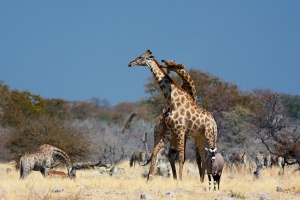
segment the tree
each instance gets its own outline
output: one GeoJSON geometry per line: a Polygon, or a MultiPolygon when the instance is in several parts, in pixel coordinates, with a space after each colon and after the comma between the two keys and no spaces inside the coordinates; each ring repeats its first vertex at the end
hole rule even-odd
{"type": "Polygon", "coordinates": [[[22,119],[17,126],[12,129],[10,136],[6,143],[6,147],[11,150],[13,157],[18,157],[18,155],[28,151],[36,150],[40,145],[45,144],[50,144],[64,149],[72,156],[83,157],[89,151],[86,139],[82,130],[75,126],[70,122],[64,121],[58,118],[51,117],[47,115],[41,115],[37,118],[33,119],[22,119]]]}
{"type": "Polygon", "coordinates": [[[282,102],[285,108],[285,110],[288,116],[294,119],[300,119],[300,96],[298,95],[282,95],[282,102]]]}
{"type": "Polygon", "coordinates": [[[273,93],[267,89],[266,91],[260,90],[256,90],[253,97],[252,114],[250,118],[250,121],[253,126],[255,133],[256,138],[260,140],[270,153],[275,154],[282,156],[286,159],[291,158],[291,157],[297,159],[300,163],[300,151],[299,144],[300,132],[298,128],[298,124],[294,124],[286,115],[284,107],[282,103],[283,99],[281,95],[277,93],[273,93]]]}
{"type": "Polygon", "coordinates": [[[9,91],[8,87],[4,85],[1,85],[1,95],[2,97],[0,101],[1,105],[0,106],[2,111],[1,124],[4,126],[14,126],[18,125],[20,121],[24,118],[32,118],[32,119],[36,118],[41,114],[45,114],[46,112],[46,106],[44,100],[38,95],[31,94],[30,92],[26,91],[21,92],[17,90],[9,91]]]}

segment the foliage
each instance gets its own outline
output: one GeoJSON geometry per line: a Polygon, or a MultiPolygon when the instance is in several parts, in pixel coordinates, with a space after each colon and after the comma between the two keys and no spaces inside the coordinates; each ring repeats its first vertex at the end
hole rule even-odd
{"type": "Polygon", "coordinates": [[[243,93],[238,89],[237,85],[220,80],[220,78],[198,70],[192,69],[187,71],[190,74],[194,81],[195,86],[197,90],[197,94],[199,101],[200,106],[211,112],[214,111],[219,113],[221,112],[228,111],[232,108],[238,105],[245,105],[249,103],[249,96],[243,93]]]}
{"type": "Polygon", "coordinates": [[[0,88],[1,95],[0,106],[3,113],[1,116],[1,121],[0,121],[3,126],[16,126],[25,118],[33,118],[31,119],[37,118],[40,114],[44,114],[46,111],[46,106],[44,100],[38,95],[31,94],[30,92],[26,91],[21,92],[17,90],[15,90],[9,91],[9,90],[8,86],[1,84],[0,85],[1,90],[0,88]]]}
{"type": "Polygon", "coordinates": [[[267,149],[270,152],[282,156],[286,159],[291,158],[297,159],[297,162],[300,163],[300,148],[298,148],[300,136],[300,132],[298,127],[299,123],[294,123],[288,118],[283,105],[282,102],[283,99],[281,95],[272,92],[268,90],[265,91],[261,90],[257,90],[254,97],[253,101],[253,107],[252,114],[250,118],[250,121],[253,126],[255,133],[255,135],[267,149]]]}
{"type": "Polygon", "coordinates": [[[44,100],[46,104],[46,113],[50,115],[52,117],[56,117],[60,119],[67,119],[71,117],[69,116],[72,116],[71,110],[68,102],[62,99],[52,98],[54,99],[46,99],[44,100]]]}
{"type": "Polygon", "coordinates": [[[238,107],[234,107],[232,110],[223,113],[223,117],[220,126],[224,127],[223,128],[222,134],[218,134],[218,142],[220,145],[221,143],[223,148],[238,148],[245,149],[245,148],[249,142],[250,138],[249,133],[248,135],[249,129],[249,125],[247,121],[247,118],[250,113],[250,110],[241,106],[236,106],[238,107]]]}
{"type": "Polygon", "coordinates": [[[87,142],[82,131],[81,131],[75,126],[71,122],[63,121],[57,118],[50,117],[46,115],[41,115],[37,118],[33,119],[23,119],[12,131],[8,140],[6,144],[7,148],[11,150],[15,157],[22,153],[29,151],[35,150],[39,146],[43,144],[49,144],[57,146],[64,149],[72,156],[77,156],[81,157],[88,153],[87,142]]]}
{"type": "Polygon", "coordinates": [[[283,95],[282,100],[282,104],[284,105],[285,109],[286,112],[288,116],[294,119],[300,119],[300,96],[298,95],[283,95]]]}

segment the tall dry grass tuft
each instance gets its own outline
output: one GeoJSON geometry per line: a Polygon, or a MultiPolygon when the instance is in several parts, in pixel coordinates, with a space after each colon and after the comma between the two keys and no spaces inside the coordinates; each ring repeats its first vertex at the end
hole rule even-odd
{"type": "MultiPolygon", "coordinates": [[[[186,163],[184,167],[183,182],[177,181],[171,178],[154,176],[154,179],[148,182],[142,177],[143,167],[138,166],[130,168],[129,161],[124,162],[115,167],[125,169],[112,177],[107,174],[102,174],[100,169],[87,170],[77,171],[77,177],[75,181],[69,179],[55,178],[45,178],[38,172],[32,172],[26,180],[19,180],[19,171],[12,170],[7,173],[6,169],[11,166],[7,164],[0,164],[0,199],[43,199],[47,200],[54,199],[140,199],[141,194],[148,194],[154,199],[172,198],[175,199],[208,199],[227,198],[231,197],[237,199],[300,199],[300,172],[292,173],[292,167],[287,168],[284,175],[278,176],[278,168],[263,170],[260,179],[256,180],[248,170],[239,172],[230,170],[225,167],[221,178],[220,191],[208,191],[208,181],[206,176],[204,183],[200,183],[197,167],[194,163],[186,163]],[[187,173],[188,169],[193,169],[194,173],[187,173]]],[[[60,169],[62,172],[66,169],[60,169]]]]}

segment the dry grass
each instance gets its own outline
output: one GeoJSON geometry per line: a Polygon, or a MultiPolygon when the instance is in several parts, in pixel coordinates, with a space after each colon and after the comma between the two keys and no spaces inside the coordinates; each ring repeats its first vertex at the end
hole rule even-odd
{"type": "Polygon", "coordinates": [[[148,182],[141,175],[142,167],[129,168],[129,162],[123,162],[118,167],[126,168],[126,172],[120,173],[115,177],[111,177],[105,174],[100,174],[99,170],[91,170],[77,171],[77,177],[75,181],[59,178],[43,178],[39,172],[32,172],[26,180],[19,180],[19,171],[15,171],[12,166],[8,164],[0,164],[0,199],[11,199],[15,200],[20,199],[81,199],[140,199],[141,194],[145,193],[151,195],[152,199],[233,199],[300,199],[300,172],[292,173],[292,168],[287,168],[284,175],[281,176],[277,175],[279,169],[271,169],[262,171],[260,180],[254,180],[252,175],[248,172],[233,173],[225,169],[221,179],[221,191],[208,191],[208,181],[206,176],[204,183],[200,183],[198,174],[191,175],[187,174],[187,169],[192,167],[197,173],[197,167],[191,163],[186,163],[184,167],[184,174],[182,182],[176,181],[171,178],[157,177],[155,175],[153,180],[148,182]],[[278,186],[282,187],[283,191],[275,191],[278,186]],[[6,173],[7,168],[13,169],[10,173],[6,173]],[[64,190],[57,192],[56,189],[62,189],[64,190]]]}

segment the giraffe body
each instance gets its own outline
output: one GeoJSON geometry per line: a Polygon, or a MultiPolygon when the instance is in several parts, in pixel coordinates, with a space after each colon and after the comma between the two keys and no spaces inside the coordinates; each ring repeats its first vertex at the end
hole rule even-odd
{"type": "Polygon", "coordinates": [[[140,65],[141,66],[148,66],[160,87],[169,105],[169,109],[165,113],[164,117],[165,127],[169,130],[171,134],[165,134],[163,138],[159,139],[159,141],[155,146],[151,158],[151,163],[148,178],[152,176],[154,172],[156,156],[159,150],[171,139],[170,135],[175,134],[179,151],[179,179],[182,180],[182,172],[185,158],[184,157],[186,136],[190,136],[194,138],[199,154],[204,157],[204,152],[198,148],[204,146],[207,144],[209,148],[215,148],[217,136],[217,125],[212,115],[208,112],[196,104],[194,99],[190,95],[190,94],[173,81],[159,65],[152,55],[151,51],[147,50],[145,53],[129,63],[128,66],[140,65]]]}
{"type": "Polygon", "coordinates": [[[51,145],[45,144],[40,146],[39,150],[31,153],[26,153],[21,157],[20,162],[20,178],[23,179],[27,178],[31,171],[40,171],[44,177],[48,177],[51,166],[54,162],[56,160],[58,160],[66,165],[68,169],[68,174],[70,178],[75,178],[76,174],[76,172],[73,168],[71,159],[70,158],[67,153],[60,149],[51,145]]]}
{"type": "MultiPolygon", "coordinates": [[[[169,74],[171,70],[172,71],[176,72],[179,76],[181,78],[182,82],[181,88],[188,92],[195,102],[197,105],[197,95],[195,86],[193,80],[189,74],[184,70],[185,66],[183,64],[179,64],[174,61],[165,60],[161,60],[166,64],[159,67],[164,68],[166,68],[169,74]]],[[[165,131],[170,131],[166,128],[165,123],[165,117],[163,116],[166,116],[168,111],[169,111],[169,107],[163,110],[163,111],[157,119],[156,122],[154,129],[154,147],[159,141],[159,139],[164,137],[165,131]]],[[[171,134],[170,143],[170,150],[168,154],[168,158],[172,169],[173,177],[175,179],[177,179],[177,175],[175,165],[175,155],[173,154],[177,153],[178,145],[177,140],[175,136],[171,134]]],[[[201,157],[197,148],[196,149],[196,161],[197,163],[200,176],[200,181],[202,182],[204,181],[205,169],[201,166],[204,166],[204,160],[201,161],[201,157]]],[[[204,150],[204,146],[200,148],[204,150]]],[[[186,143],[186,138],[185,141],[186,143]]]]}

